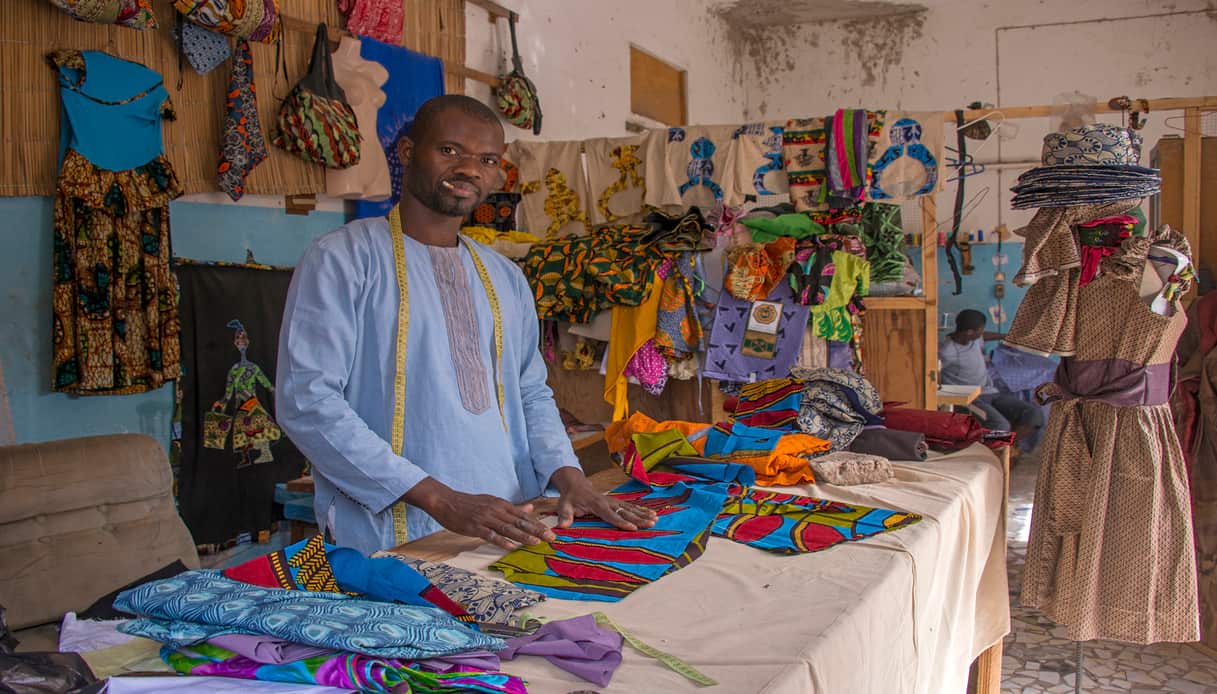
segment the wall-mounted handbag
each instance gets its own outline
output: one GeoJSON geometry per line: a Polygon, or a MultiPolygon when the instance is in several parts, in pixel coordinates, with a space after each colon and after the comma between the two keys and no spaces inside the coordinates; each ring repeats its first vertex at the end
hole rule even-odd
{"type": "Polygon", "coordinates": [[[338,169],[351,167],[358,163],[360,158],[361,139],[355,114],[351,106],[347,103],[345,93],[335,80],[325,24],[319,24],[307,73],[292,89],[280,105],[272,139],[273,144],[307,161],[338,169]]]}
{"type": "Polygon", "coordinates": [[[59,8],[77,20],[96,23],[113,24],[135,29],[156,29],[158,25],[152,5],[152,0],[50,0],[51,4],[59,8]]]}
{"type": "Polygon", "coordinates": [[[189,21],[210,30],[262,43],[273,43],[279,39],[282,30],[279,12],[279,0],[245,0],[239,3],[228,0],[175,0],[175,8],[189,21]]]}
{"type": "Polygon", "coordinates": [[[513,11],[509,17],[509,27],[512,46],[512,71],[499,77],[500,85],[495,89],[496,105],[508,122],[523,129],[532,129],[534,134],[540,134],[542,125],[542,113],[538,95],[534,84],[524,75],[521,57],[519,53],[515,28],[518,17],[513,11]]]}

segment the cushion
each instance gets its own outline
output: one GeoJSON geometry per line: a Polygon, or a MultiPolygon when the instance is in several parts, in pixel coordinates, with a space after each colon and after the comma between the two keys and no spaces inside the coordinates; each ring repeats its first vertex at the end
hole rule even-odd
{"type": "Polygon", "coordinates": [[[9,626],[13,629],[59,620],[66,611],[81,612],[99,597],[180,558],[191,569],[199,565],[193,540],[177,512],[172,493],[172,475],[162,446],[152,438],[142,435],[124,434],[81,438],[45,443],[0,447],[0,601],[7,607],[9,626]]]}

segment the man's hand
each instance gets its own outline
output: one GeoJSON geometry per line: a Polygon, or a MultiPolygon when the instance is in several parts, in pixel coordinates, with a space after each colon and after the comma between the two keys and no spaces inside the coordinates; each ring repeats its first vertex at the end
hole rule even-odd
{"type": "Polygon", "coordinates": [[[463,535],[480,538],[508,550],[514,550],[523,545],[532,545],[555,539],[554,534],[534,516],[532,504],[514,505],[498,497],[482,494],[465,494],[452,489],[432,478],[426,478],[404,496],[406,503],[418,506],[448,530],[463,535]]]}
{"type": "Polygon", "coordinates": [[[550,481],[561,493],[557,512],[559,520],[558,527],[565,528],[570,526],[577,515],[594,515],[622,530],[633,531],[654,526],[657,520],[657,516],[654,511],[637,505],[613,499],[597,491],[581,470],[573,467],[564,467],[553,474],[550,481]]]}

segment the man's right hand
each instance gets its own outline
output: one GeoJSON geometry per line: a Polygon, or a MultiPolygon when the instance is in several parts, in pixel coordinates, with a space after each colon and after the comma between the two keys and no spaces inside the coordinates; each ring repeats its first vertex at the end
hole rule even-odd
{"type": "Polygon", "coordinates": [[[555,539],[555,535],[533,515],[533,504],[514,505],[493,495],[460,493],[431,478],[426,478],[403,496],[407,504],[418,506],[448,530],[463,535],[480,538],[508,550],[555,539]]]}

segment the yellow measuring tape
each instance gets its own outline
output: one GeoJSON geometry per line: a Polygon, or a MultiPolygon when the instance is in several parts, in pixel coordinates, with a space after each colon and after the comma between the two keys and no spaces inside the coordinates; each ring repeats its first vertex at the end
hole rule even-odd
{"type": "MultiPolygon", "coordinates": [[[[409,322],[409,290],[404,240],[404,232],[398,207],[393,207],[388,216],[399,299],[394,384],[394,400],[391,433],[391,447],[398,456],[403,455],[404,439],[404,422],[406,391],[406,363],[409,322]]],[[[492,310],[496,385],[499,410],[504,429],[507,430],[504,401],[504,389],[502,379],[503,331],[501,306],[488,271],[472,245],[466,244],[487,295],[492,310]]],[[[405,501],[397,501],[392,508],[394,535],[397,545],[408,541],[405,501]]]]}

